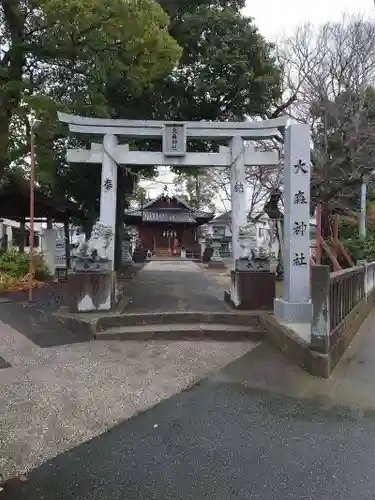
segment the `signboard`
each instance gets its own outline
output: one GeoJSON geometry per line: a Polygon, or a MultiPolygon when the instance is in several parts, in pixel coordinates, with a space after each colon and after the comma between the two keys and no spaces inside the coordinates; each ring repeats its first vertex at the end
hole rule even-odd
{"type": "Polygon", "coordinates": [[[55,260],[55,265],[56,269],[61,268],[66,268],[67,266],[66,254],[65,247],[65,239],[63,238],[56,238],[55,260]]]}
{"type": "Polygon", "coordinates": [[[163,155],[171,157],[186,156],[186,125],[181,123],[169,123],[164,125],[163,134],[163,155]]]}

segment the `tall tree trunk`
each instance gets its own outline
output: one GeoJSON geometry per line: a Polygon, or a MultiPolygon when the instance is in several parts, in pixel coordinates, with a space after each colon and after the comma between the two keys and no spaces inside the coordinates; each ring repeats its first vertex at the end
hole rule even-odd
{"type": "Polygon", "coordinates": [[[322,203],[321,220],[321,232],[322,236],[325,241],[329,240],[332,236],[332,212],[330,208],[327,203],[322,203]]]}
{"type": "Polygon", "coordinates": [[[85,221],[83,225],[83,231],[85,235],[86,241],[87,241],[90,239],[94,222],[92,219],[89,219],[85,221]]]}

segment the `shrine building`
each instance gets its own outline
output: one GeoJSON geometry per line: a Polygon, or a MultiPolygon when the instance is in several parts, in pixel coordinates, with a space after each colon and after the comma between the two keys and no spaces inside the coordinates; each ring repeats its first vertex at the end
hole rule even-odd
{"type": "Polygon", "coordinates": [[[146,250],[150,250],[155,256],[162,257],[181,256],[182,251],[182,256],[199,258],[201,253],[198,234],[198,228],[209,221],[214,217],[213,213],[197,210],[193,208],[181,198],[176,196],[169,196],[164,193],[156,199],[144,203],[142,207],[125,211],[125,216],[124,221],[127,226],[137,227],[139,242],[146,250]]]}

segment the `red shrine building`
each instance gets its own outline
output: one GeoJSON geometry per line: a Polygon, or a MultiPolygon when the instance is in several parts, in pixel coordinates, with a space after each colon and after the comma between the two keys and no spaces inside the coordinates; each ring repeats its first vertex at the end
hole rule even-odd
{"type": "Polygon", "coordinates": [[[186,202],[182,199],[176,196],[168,196],[165,193],[157,198],[147,202],[140,208],[125,211],[125,224],[132,226],[137,228],[140,242],[145,249],[151,251],[154,255],[162,257],[173,256],[181,256],[181,252],[188,257],[192,256],[199,258],[201,253],[198,235],[198,228],[212,219],[215,214],[194,209],[186,202]]]}

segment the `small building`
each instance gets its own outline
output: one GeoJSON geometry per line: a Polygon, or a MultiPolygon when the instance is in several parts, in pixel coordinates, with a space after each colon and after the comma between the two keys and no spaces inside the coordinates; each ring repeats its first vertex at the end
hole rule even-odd
{"type": "MultiPolygon", "coordinates": [[[[203,227],[203,231],[210,234],[216,240],[220,241],[221,246],[219,250],[221,257],[228,257],[232,255],[232,241],[231,218],[231,210],[225,213],[216,217],[203,227]]],[[[260,218],[256,221],[257,235],[260,239],[264,237],[264,232],[270,232],[269,218],[266,214],[262,214],[260,218]]],[[[274,256],[271,257],[276,258],[278,252],[273,243],[271,251],[274,256]]]]}
{"type": "Polygon", "coordinates": [[[206,233],[210,235],[216,240],[220,241],[220,247],[219,252],[222,257],[227,257],[231,256],[232,252],[232,242],[231,219],[231,211],[230,211],[216,217],[203,227],[203,233],[206,233]]]}
{"type": "Polygon", "coordinates": [[[198,228],[212,219],[214,215],[213,213],[197,210],[190,206],[186,201],[179,197],[163,194],[155,199],[147,202],[141,207],[134,209],[126,210],[124,221],[127,225],[137,228],[139,242],[146,250],[150,250],[154,255],[159,257],[180,256],[182,251],[189,257],[199,258],[201,254],[200,245],[198,239],[198,228]]]}
{"type": "MultiPolygon", "coordinates": [[[[0,220],[0,246],[2,250],[23,248],[27,253],[30,247],[29,244],[30,234],[29,221],[25,222],[24,232],[22,234],[21,224],[20,222],[5,218],[0,220]]],[[[35,222],[34,231],[34,247],[37,252],[41,252],[41,235],[43,231],[43,223],[39,222],[35,222]]]]}

